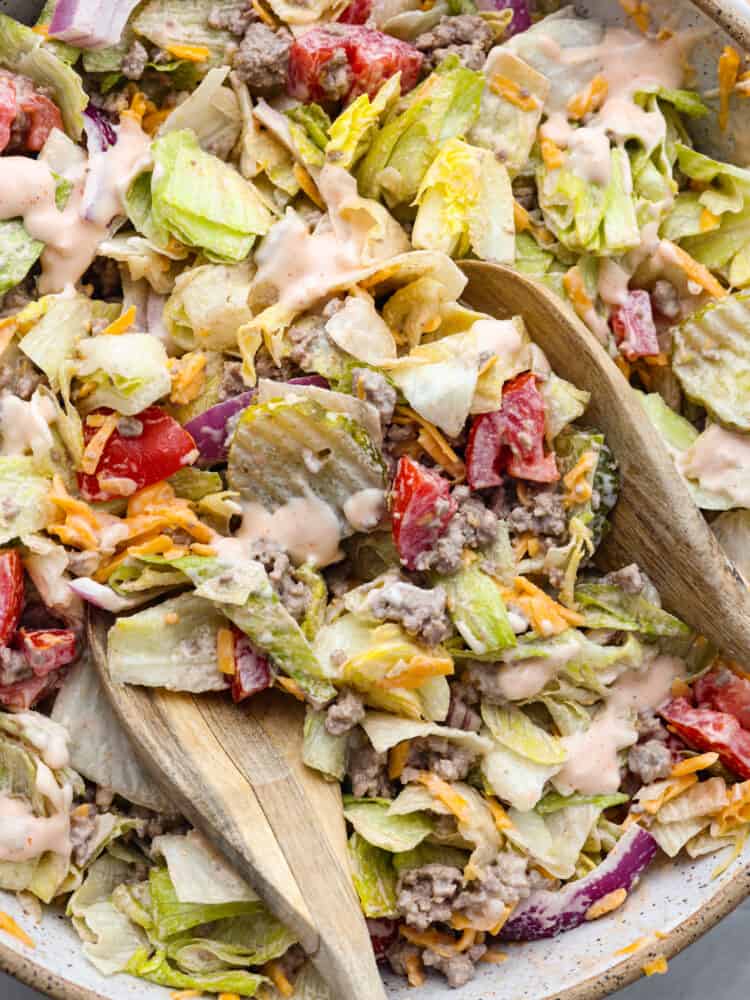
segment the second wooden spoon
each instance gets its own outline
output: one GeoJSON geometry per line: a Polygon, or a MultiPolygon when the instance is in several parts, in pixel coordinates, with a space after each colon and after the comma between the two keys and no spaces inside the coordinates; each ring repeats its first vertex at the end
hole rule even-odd
{"type": "Polygon", "coordinates": [[[290,697],[273,690],[254,697],[246,706],[235,706],[224,694],[193,695],[112,683],[107,664],[107,633],[113,617],[98,612],[90,615],[88,632],[92,654],[108,698],[142,762],[184,815],[228,858],[279,919],[292,929],[338,1000],[385,1000],[385,992],[376,964],[367,928],[351,881],[339,784],[326,782],[302,763],[303,708],[290,697]]]}
{"type": "Polygon", "coordinates": [[[469,280],[463,299],[473,308],[500,318],[515,315],[522,315],[532,339],[542,348],[555,371],[592,395],[584,419],[604,432],[621,468],[621,492],[612,517],[612,528],[600,552],[605,566],[614,570],[636,561],[654,582],[666,607],[739,662],[750,664],[750,593],[723,552],[700,511],[694,503],[665,446],[645,414],[634,392],[592,333],[547,288],[506,267],[480,262],[467,262],[461,265],[469,280]]]}

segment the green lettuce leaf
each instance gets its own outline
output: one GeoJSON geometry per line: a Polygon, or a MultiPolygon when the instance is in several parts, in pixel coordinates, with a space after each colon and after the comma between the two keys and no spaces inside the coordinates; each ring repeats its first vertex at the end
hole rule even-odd
{"type": "Polygon", "coordinates": [[[185,835],[175,834],[162,835],[154,839],[152,853],[164,857],[172,887],[178,902],[200,905],[221,905],[239,903],[259,903],[258,896],[250,886],[242,880],[219,852],[197,831],[192,830],[185,835]]]}
{"type": "Polygon", "coordinates": [[[40,301],[46,307],[39,319],[21,339],[18,346],[47,376],[53,390],[59,391],[65,376],[64,367],[75,355],[77,344],[89,334],[92,316],[91,300],[82,295],[56,295],[46,297],[40,301]]]}
{"type": "Polygon", "coordinates": [[[237,330],[252,318],[247,299],[252,272],[248,264],[230,266],[209,264],[187,269],[177,277],[172,293],[165,304],[163,318],[167,329],[177,344],[186,351],[198,347],[221,351],[237,349],[237,330]]]}
{"type": "Polygon", "coordinates": [[[349,856],[354,884],[365,916],[372,918],[388,918],[397,916],[396,884],[397,878],[390,853],[371,844],[355,831],[349,841],[349,856]]]}
{"type": "Polygon", "coordinates": [[[400,96],[400,73],[395,73],[379,90],[372,100],[365,94],[360,95],[338,116],[330,126],[328,139],[324,147],[327,160],[350,171],[366,153],[378,128],[389,113],[400,96]]]}
{"type": "Polygon", "coordinates": [[[229,74],[229,66],[223,66],[209,71],[196,89],[170,113],[160,127],[158,135],[162,136],[171,132],[189,129],[193,131],[202,149],[225,160],[237,144],[242,128],[242,117],[237,97],[231,88],[223,85],[229,74]]]}
{"type": "Polygon", "coordinates": [[[559,765],[542,765],[531,761],[528,757],[518,753],[508,747],[498,743],[495,749],[483,758],[481,766],[483,779],[488,787],[498,798],[523,812],[532,809],[542,797],[544,788],[547,782],[559,769],[559,765]]]}
{"type": "Polygon", "coordinates": [[[124,333],[119,335],[103,334],[80,341],[78,345],[78,353],[81,359],[77,364],[76,373],[82,379],[90,379],[96,383],[96,389],[85,398],[86,412],[102,407],[109,407],[123,414],[132,415],[139,413],[170,391],[171,381],[165,348],[157,338],[145,333],[124,333]]]}
{"type": "Polygon", "coordinates": [[[207,0],[149,0],[137,9],[130,22],[130,27],[137,34],[163,50],[175,45],[204,45],[209,51],[209,59],[200,66],[205,69],[224,63],[228,45],[235,40],[228,30],[212,28],[208,23],[208,16],[213,8],[229,14],[243,10],[239,0],[221,0],[217,3],[212,3],[207,0]]]}
{"type": "Polygon", "coordinates": [[[463,871],[468,861],[468,852],[457,848],[426,842],[424,842],[412,850],[394,855],[393,860],[394,867],[399,875],[405,871],[423,867],[430,864],[439,864],[458,868],[463,871]]]}
{"type": "Polygon", "coordinates": [[[237,916],[217,921],[201,928],[195,935],[188,935],[171,938],[166,946],[167,956],[177,964],[182,971],[189,973],[217,972],[227,967],[243,967],[260,966],[281,956],[296,942],[295,936],[289,931],[266,910],[262,909],[256,913],[237,916]]]}
{"type": "Polygon", "coordinates": [[[254,899],[212,904],[206,903],[184,903],[180,902],[167,869],[152,868],[149,874],[149,885],[154,929],[159,938],[163,940],[192,928],[218,920],[248,914],[253,914],[263,907],[262,903],[254,899]]]}
{"type": "Polygon", "coordinates": [[[45,528],[52,516],[53,509],[48,497],[50,490],[50,480],[39,473],[35,459],[29,456],[0,455],[0,545],[22,536],[30,535],[45,528]]]}
{"type": "Polygon", "coordinates": [[[430,736],[435,736],[455,743],[459,746],[480,756],[492,750],[492,742],[485,737],[475,733],[435,724],[431,722],[425,722],[399,717],[382,712],[368,712],[361,724],[375,750],[379,753],[384,753],[403,741],[430,736]]]}
{"type": "Polygon", "coordinates": [[[336,736],[329,733],[325,726],[325,712],[315,710],[308,706],[304,725],[303,758],[306,765],[318,771],[331,780],[343,781],[346,773],[348,734],[336,736]]]}
{"type": "Polygon", "coordinates": [[[89,102],[80,77],[74,69],[56,55],[48,46],[43,44],[43,36],[8,16],[0,13],[0,64],[10,70],[27,76],[38,86],[49,89],[61,112],[66,131],[71,138],[78,139],[83,132],[83,112],[89,102]]]}
{"type": "Polygon", "coordinates": [[[254,997],[262,986],[270,982],[261,975],[239,970],[225,971],[214,973],[184,973],[170,964],[165,950],[157,950],[152,956],[148,949],[141,949],[132,956],[125,969],[129,974],[163,986],[179,990],[195,989],[201,992],[225,993],[236,994],[246,997],[254,997]]]}
{"type": "Polygon", "coordinates": [[[495,740],[516,753],[538,764],[549,766],[563,764],[567,758],[567,752],[561,741],[533,722],[525,712],[513,706],[500,706],[482,703],[482,719],[495,740]]]}
{"type": "Polygon", "coordinates": [[[559,434],[570,424],[583,415],[590,399],[590,393],[557,376],[554,372],[550,372],[546,379],[540,383],[540,389],[545,405],[545,434],[550,448],[559,434]]]}
{"type": "Polygon", "coordinates": [[[648,636],[675,637],[688,637],[691,633],[690,628],[675,617],[649,601],[640,594],[628,594],[613,585],[601,583],[584,583],[577,587],[575,593],[576,600],[585,619],[585,628],[613,628],[621,630],[638,632],[648,636]]]}
{"type": "Polygon", "coordinates": [[[505,832],[509,840],[529,853],[532,858],[543,865],[551,874],[563,879],[572,878],[578,857],[602,811],[598,806],[589,804],[568,807],[542,817],[537,811],[521,812],[513,808],[509,811],[512,827],[505,832]]]}
{"type": "Polygon", "coordinates": [[[505,605],[496,582],[476,564],[462,568],[456,575],[439,579],[446,592],[448,609],[456,628],[473,652],[484,654],[492,650],[498,652],[516,645],[516,638],[510,623],[505,605]]]}
{"type": "Polygon", "coordinates": [[[597,795],[589,796],[578,794],[563,796],[556,792],[548,792],[536,806],[536,811],[543,816],[572,806],[593,805],[603,810],[619,805],[629,801],[629,796],[623,793],[615,793],[608,795],[597,795]]]}
{"type": "Polygon", "coordinates": [[[408,851],[418,846],[433,830],[433,822],[427,815],[416,813],[408,815],[393,815],[389,813],[390,802],[373,799],[357,799],[347,795],[344,802],[344,816],[359,835],[372,845],[393,853],[408,851]]]}

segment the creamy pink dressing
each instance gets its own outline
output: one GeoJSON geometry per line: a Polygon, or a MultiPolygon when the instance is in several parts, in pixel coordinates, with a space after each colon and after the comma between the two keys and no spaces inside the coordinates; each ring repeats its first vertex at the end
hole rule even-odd
{"type": "Polygon", "coordinates": [[[717,424],[708,427],[688,450],[676,459],[679,468],[686,477],[697,481],[701,487],[726,497],[735,507],[750,507],[750,435],[729,431],[717,424]]]}
{"type": "Polygon", "coordinates": [[[501,360],[515,357],[519,351],[528,345],[528,341],[524,334],[523,326],[511,320],[483,319],[475,322],[471,327],[471,333],[475,335],[480,354],[489,351],[498,356],[501,360]]]}
{"type": "Polygon", "coordinates": [[[98,246],[106,238],[112,218],[124,212],[124,195],[132,180],[147,162],[149,139],[134,119],[125,115],[120,126],[117,143],[106,151],[91,156],[84,174],[78,177],[62,212],[55,204],[56,181],[50,169],[42,160],[11,156],[0,158],[0,219],[22,218],[26,229],[32,237],[45,243],[39,289],[41,294],[59,292],[78,281],[93,260],[98,246]]]}
{"type": "Polygon", "coordinates": [[[313,496],[293,498],[272,513],[259,504],[250,502],[243,505],[243,516],[241,525],[236,537],[241,540],[263,539],[275,542],[287,551],[296,563],[309,562],[317,566],[326,566],[343,558],[340,550],[341,532],[339,522],[335,512],[324,502],[313,496]]]}
{"type": "Polygon", "coordinates": [[[371,531],[377,526],[384,516],[386,511],[385,494],[383,490],[375,488],[366,488],[351,495],[343,505],[343,512],[350,525],[357,531],[367,532],[371,531]]]}
{"type": "Polygon", "coordinates": [[[561,771],[551,780],[562,794],[570,794],[575,791],[588,795],[613,793],[619,789],[621,781],[619,751],[634,744],[639,736],[634,721],[635,713],[657,707],[669,697],[674,679],[685,675],[685,664],[680,658],[666,655],[655,655],[643,669],[626,671],[612,686],[607,702],[596,714],[587,730],[562,738],[569,756],[561,771]]]}
{"type": "Polygon", "coordinates": [[[48,767],[57,770],[67,767],[70,762],[68,747],[68,734],[66,728],[50,719],[45,718],[43,724],[39,723],[37,713],[22,712],[14,715],[13,720],[21,726],[24,738],[35,747],[48,767]]]}
{"type": "Polygon", "coordinates": [[[505,698],[511,701],[519,701],[532,697],[543,689],[549,682],[555,678],[560,669],[576,655],[580,648],[579,643],[573,639],[556,647],[548,657],[537,657],[500,666],[497,675],[498,692],[505,698]]]}
{"type": "Polygon", "coordinates": [[[545,42],[545,52],[548,57],[566,66],[591,65],[591,78],[599,74],[606,79],[608,86],[607,98],[597,112],[590,114],[584,124],[577,127],[568,121],[565,106],[568,95],[553,88],[547,103],[549,117],[540,130],[542,136],[551,140],[559,147],[568,150],[569,158],[568,167],[589,182],[606,185],[610,174],[610,140],[621,145],[635,135],[651,149],[665,138],[665,122],[661,113],[647,111],[635,103],[634,96],[638,91],[651,90],[661,87],[678,88],[682,84],[685,41],[678,33],[665,41],[658,41],[618,28],[608,27],[599,43],[589,46],[563,48],[549,38],[545,42]]]}
{"type": "Polygon", "coordinates": [[[57,783],[52,773],[44,763],[39,762],[37,769],[37,790],[48,799],[55,811],[49,816],[35,816],[29,803],[21,799],[0,794],[0,860],[18,863],[33,860],[48,852],[52,852],[64,856],[69,855],[71,850],[70,833],[70,811],[73,795],[72,788],[68,785],[62,788],[57,783]]]}
{"type": "Polygon", "coordinates": [[[37,391],[28,402],[8,393],[0,397],[0,431],[2,438],[0,445],[0,455],[23,455],[31,452],[36,458],[42,458],[48,455],[54,444],[50,426],[56,419],[56,409],[51,399],[37,391]]]}
{"type": "Polygon", "coordinates": [[[603,258],[600,262],[598,281],[598,293],[604,303],[615,308],[621,305],[626,301],[628,294],[628,286],[631,274],[618,263],[610,258],[603,258]]]}

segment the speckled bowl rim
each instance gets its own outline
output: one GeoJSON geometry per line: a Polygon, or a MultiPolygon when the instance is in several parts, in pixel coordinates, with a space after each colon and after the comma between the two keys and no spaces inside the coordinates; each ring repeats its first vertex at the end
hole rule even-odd
{"type": "MultiPolygon", "coordinates": [[[[606,970],[560,992],[556,991],[538,1000],[598,1000],[634,982],[642,976],[644,964],[658,955],[671,959],[697,940],[741,904],[750,894],[750,862],[736,874],[732,882],[719,888],[709,901],[679,924],[653,945],[624,958],[606,970]]],[[[0,941],[0,969],[26,985],[56,1000],[110,1000],[109,996],[77,984],[62,976],[43,968],[30,959],[0,941]]],[[[719,0],[690,0],[696,7],[726,30],[745,50],[750,51],[750,20],[742,16],[738,9],[719,0]]]]}

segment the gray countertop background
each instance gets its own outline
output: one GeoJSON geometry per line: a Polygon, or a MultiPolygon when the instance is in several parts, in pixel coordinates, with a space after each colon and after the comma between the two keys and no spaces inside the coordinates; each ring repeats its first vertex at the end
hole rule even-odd
{"type": "MultiPolygon", "coordinates": [[[[750,899],[745,904],[728,917],[716,928],[671,962],[668,975],[644,979],[617,994],[617,1000],[701,1000],[734,1000],[747,995],[747,985],[750,975],[750,899]],[[722,935],[720,949],[721,961],[717,961],[717,936],[722,935]]],[[[40,1000],[41,995],[0,973],[0,1000],[40,1000]]]]}

